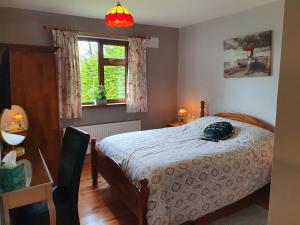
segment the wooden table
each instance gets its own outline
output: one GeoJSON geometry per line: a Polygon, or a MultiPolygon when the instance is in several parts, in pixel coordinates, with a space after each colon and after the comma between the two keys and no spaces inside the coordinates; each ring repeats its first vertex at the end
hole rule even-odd
{"type": "Polygon", "coordinates": [[[48,208],[49,212],[50,221],[50,225],[56,225],[56,212],[52,196],[52,187],[53,181],[46,164],[40,151],[37,147],[36,149],[26,149],[27,153],[21,158],[27,159],[31,162],[32,166],[32,180],[30,186],[22,189],[10,192],[0,194],[0,197],[2,201],[3,214],[4,218],[4,225],[11,225],[10,221],[9,210],[14,208],[43,201],[47,201],[48,208]]]}
{"type": "Polygon", "coordinates": [[[171,122],[167,124],[167,127],[176,127],[184,125],[186,123],[180,123],[182,122],[174,121],[176,122],[171,122]]]}

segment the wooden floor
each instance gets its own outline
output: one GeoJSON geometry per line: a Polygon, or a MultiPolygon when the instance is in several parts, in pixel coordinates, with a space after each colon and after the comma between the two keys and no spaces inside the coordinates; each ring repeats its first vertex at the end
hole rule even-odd
{"type": "Polygon", "coordinates": [[[136,223],[135,216],[120,202],[114,199],[107,183],[100,177],[98,180],[98,184],[97,188],[92,188],[91,171],[91,167],[90,160],[86,158],[82,172],[81,181],[79,195],[79,212],[81,223],[81,225],[135,225],[136,223]]]}
{"type": "MultiPolygon", "coordinates": [[[[79,212],[81,221],[81,225],[137,225],[135,217],[123,204],[123,203],[113,198],[110,188],[106,182],[100,177],[98,180],[98,186],[95,188],[92,187],[91,172],[91,167],[90,160],[86,159],[82,173],[81,180],[79,195],[79,212]]],[[[268,199],[262,198],[260,203],[258,204],[265,208],[268,208],[268,199]]],[[[210,223],[203,223],[205,224],[211,224],[210,223]]]]}

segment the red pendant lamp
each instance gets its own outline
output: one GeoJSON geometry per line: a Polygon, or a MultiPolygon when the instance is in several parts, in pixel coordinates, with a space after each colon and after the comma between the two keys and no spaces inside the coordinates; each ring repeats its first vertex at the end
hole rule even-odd
{"type": "Polygon", "coordinates": [[[109,10],[108,11],[105,17],[106,23],[107,26],[114,27],[129,27],[133,26],[134,22],[134,18],[133,17],[127,8],[123,7],[118,0],[117,6],[114,7],[109,10]]]}

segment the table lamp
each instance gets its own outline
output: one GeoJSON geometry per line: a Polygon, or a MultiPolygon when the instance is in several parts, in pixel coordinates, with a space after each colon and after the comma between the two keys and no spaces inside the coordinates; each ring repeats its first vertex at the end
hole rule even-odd
{"type": "Polygon", "coordinates": [[[13,120],[18,123],[18,130],[23,130],[24,128],[22,126],[22,121],[24,120],[24,116],[20,113],[18,113],[14,116],[13,120]]]}
{"type": "Polygon", "coordinates": [[[181,107],[177,113],[177,115],[178,115],[180,119],[180,123],[183,123],[184,117],[188,115],[188,114],[187,110],[183,107],[181,107]]]}
{"type": "Polygon", "coordinates": [[[22,126],[22,121],[24,120],[24,116],[20,113],[17,113],[13,118],[14,121],[17,122],[18,126],[17,130],[18,129],[19,130],[23,130],[24,128],[22,126]]]}

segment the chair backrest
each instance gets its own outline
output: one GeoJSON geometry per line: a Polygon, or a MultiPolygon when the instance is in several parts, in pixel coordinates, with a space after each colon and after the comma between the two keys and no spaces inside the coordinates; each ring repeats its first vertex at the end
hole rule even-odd
{"type": "Polygon", "coordinates": [[[64,134],[63,141],[60,164],[58,186],[63,189],[66,189],[67,196],[73,203],[77,205],[78,201],[78,195],[80,180],[81,173],[86,153],[90,138],[90,135],[80,130],[73,127],[67,127],[64,134]]]}

